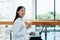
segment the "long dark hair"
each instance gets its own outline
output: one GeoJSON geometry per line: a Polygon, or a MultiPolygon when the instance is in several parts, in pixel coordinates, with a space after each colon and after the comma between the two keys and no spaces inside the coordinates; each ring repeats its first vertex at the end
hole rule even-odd
{"type": "Polygon", "coordinates": [[[23,8],[25,9],[25,7],[23,6],[19,6],[16,11],[16,15],[14,21],[18,18],[19,18],[19,16],[18,11],[23,8]]]}

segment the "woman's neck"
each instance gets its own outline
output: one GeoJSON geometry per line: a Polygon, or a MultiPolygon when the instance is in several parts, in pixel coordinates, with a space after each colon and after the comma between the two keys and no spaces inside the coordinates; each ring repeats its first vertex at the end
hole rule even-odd
{"type": "Polygon", "coordinates": [[[22,19],[24,18],[20,17],[18,17],[22,19]]]}

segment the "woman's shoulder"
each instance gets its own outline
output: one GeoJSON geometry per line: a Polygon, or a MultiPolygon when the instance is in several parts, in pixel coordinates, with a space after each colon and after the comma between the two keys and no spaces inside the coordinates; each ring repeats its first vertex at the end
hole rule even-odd
{"type": "Polygon", "coordinates": [[[21,22],[24,21],[20,18],[18,18],[14,21],[17,22],[21,22]]]}

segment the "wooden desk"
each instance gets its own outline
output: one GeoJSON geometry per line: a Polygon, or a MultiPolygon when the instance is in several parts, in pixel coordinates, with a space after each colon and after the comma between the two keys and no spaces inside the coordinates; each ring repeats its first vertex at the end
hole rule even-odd
{"type": "Polygon", "coordinates": [[[31,21],[32,23],[32,25],[44,25],[42,26],[47,25],[60,25],[60,21],[59,20],[53,21],[55,20],[39,20],[41,21],[35,20],[37,21],[31,21]]]}
{"type": "MultiPolygon", "coordinates": [[[[56,21],[52,20],[29,20],[27,21],[31,21],[32,25],[44,25],[42,26],[47,25],[60,25],[60,20],[54,20],[56,21]]],[[[11,21],[0,21],[0,25],[13,25],[13,22],[11,21]]],[[[25,22],[27,22],[26,19],[25,22]]]]}

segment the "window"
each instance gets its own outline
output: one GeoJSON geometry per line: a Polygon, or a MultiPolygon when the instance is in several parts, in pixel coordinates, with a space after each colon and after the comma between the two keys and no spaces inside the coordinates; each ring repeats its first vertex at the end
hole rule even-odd
{"type": "Polygon", "coordinates": [[[13,9],[14,11],[13,6],[14,6],[13,1],[8,0],[10,1],[7,0],[5,1],[6,0],[0,0],[0,21],[12,20],[14,18],[11,16],[14,16],[13,13],[14,12],[13,9]]]}
{"type": "MultiPolygon", "coordinates": [[[[60,4],[60,0],[37,0],[37,18],[38,20],[54,20],[54,17],[55,17],[55,20],[60,20],[60,5],[59,4],[60,4]],[[55,11],[55,13],[56,15],[54,16],[54,11],[55,11]],[[56,9],[54,10],[54,8],[56,9]],[[54,4],[56,4],[54,5],[54,4]],[[55,3],[54,2],[55,2],[55,3]]],[[[60,33],[59,29],[60,30],[60,27],[57,24],[54,29],[54,26],[51,27],[51,26],[49,26],[47,27],[47,40],[59,40],[60,39],[60,36],[59,33],[60,33]]],[[[45,40],[44,34],[45,35],[44,32],[42,33],[42,39],[45,40]]],[[[45,31],[45,29],[43,31],[45,31]]]]}
{"type": "Polygon", "coordinates": [[[55,10],[56,8],[56,20],[60,20],[60,4],[59,6],[60,2],[59,3],[60,0],[56,0],[55,5],[56,3],[55,7],[56,5],[55,10]]]}
{"type": "Polygon", "coordinates": [[[54,18],[53,11],[54,13],[54,0],[37,0],[37,19],[42,20],[40,19],[45,20],[53,20],[54,18]]]}

